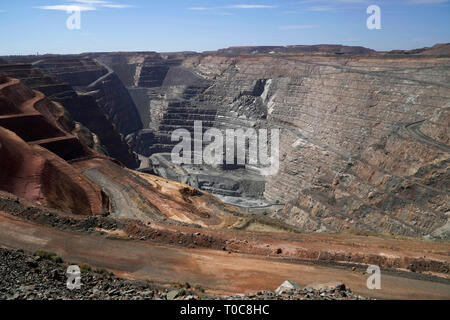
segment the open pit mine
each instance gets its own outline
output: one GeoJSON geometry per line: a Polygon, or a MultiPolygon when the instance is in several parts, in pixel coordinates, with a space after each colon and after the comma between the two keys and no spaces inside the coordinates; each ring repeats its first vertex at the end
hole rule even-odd
{"type": "Polygon", "coordinates": [[[0,62],[0,299],[78,298],[83,299],[297,299],[389,299],[450,299],[450,44],[409,51],[377,52],[366,48],[334,45],[274,47],[233,47],[210,52],[123,52],[70,55],[4,56],[0,62]],[[192,146],[208,147],[202,134],[213,128],[218,132],[279,131],[277,170],[267,174],[265,165],[250,163],[180,163],[173,160],[173,149],[180,143],[172,138],[178,128],[192,135],[192,146]],[[69,264],[82,266],[84,284],[80,292],[67,290],[65,271],[69,264]],[[369,265],[381,267],[381,290],[367,287],[369,265]]]}

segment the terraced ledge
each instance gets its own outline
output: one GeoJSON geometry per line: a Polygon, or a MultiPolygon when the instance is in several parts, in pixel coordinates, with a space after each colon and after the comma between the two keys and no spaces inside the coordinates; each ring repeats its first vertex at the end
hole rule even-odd
{"type": "Polygon", "coordinates": [[[417,139],[427,144],[440,149],[446,152],[450,152],[450,146],[447,145],[440,142],[436,141],[422,133],[420,130],[421,125],[425,122],[425,120],[421,120],[410,124],[405,125],[405,128],[408,132],[410,134],[417,139]]]}

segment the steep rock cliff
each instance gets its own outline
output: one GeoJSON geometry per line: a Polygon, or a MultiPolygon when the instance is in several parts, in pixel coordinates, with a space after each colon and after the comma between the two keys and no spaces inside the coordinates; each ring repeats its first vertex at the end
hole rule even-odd
{"type": "MultiPolygon", "coordinates": [[[[347,229],[356,229],[380,233],[449,237],[448,220],[450,199],[448,194],[449,168],[448,126],[449,76],[450,59],[446,55],[435,56],[391,54],[362,51],[363,55],[348,54],[344,52],[312,54],[277,53],[273,47],[269,53],[246,50],[245,54],[228,49],[224,52],[185,56],[180,65],[169,62],[167,72],[145,72],[148,61],[142,54],[128,55],[126,61],[137,61],[134,74],[127,77],[136,79],[130,91],[138,89],[144,84],[151,86],[151,94],[147,91],[146,125],[154,131],[146,146],[140,138],[140,153],[147,154],[170,151],[174,144],[170,139],[170,133],[177,128],[192,130],[193,120],[202,120],[206,127],[227,128],[280,128],[280,169],[277,174],[266,178],[264,197],[273,203],[284,203],[283,209],[273,213],[275,217],[309,231],[341,231],[347,229]]],[[[159,68],[163,63],[157,58],[159,68]]]]}

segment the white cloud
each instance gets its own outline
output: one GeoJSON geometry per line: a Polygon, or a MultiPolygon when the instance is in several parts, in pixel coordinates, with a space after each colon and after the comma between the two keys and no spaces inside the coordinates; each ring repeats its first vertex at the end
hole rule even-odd
{"type": "Polygon", "coordinates": [[[129,8],[133,7],[132,5],[120,4],[105,4],[101,6],[103,7],[110,8],[121,9],[125,8],[129,8]]]}
{"type": "Polygon", "coordinates": [[[312,6],[306,9],[309,11],[321,11],[319,12],[326,11],[330,11],[334,10],[334,8],[330,6],[312,6]]]}
{"type": "Polygon", "coordinates": [[[335,2],[348,3],[367,3],[370,1],[368,0],[335,0],[335,2]]]}
{"type": "MultiPolygon", "coordinates": [[[[305,0],[297,2],[301,4],[312,3],[367,3],[370,1],[368,0],[329,0],[305,0]]],[[[373,0],[369,0],[371,1],[373,0]]]]}
{"type": "Polygon", "coordinates": [[[91,5],[98,5],[110,3],[108,1],[96,0],[74,0],[74,2],[86,4],[93,6],[91,5]]]}
{"type": "MultiPolygon", "coordinates": [[[[373,0],[304,0],[296,2],[296,4],[311,4],[318,3],[327,5],[332,4],[340,3],[345,4],[367,4],[373,2],[373,0]]],[[[450,2],[450,0],[399,0],[396,4],[435,4],[446,3],[450,2]]],[[[392,1],[389,1],[385,0],[386,4],[392,1]]]]}
{"type": "Polygon", "coordinates": [[[204,11],[213,9],[214,8],[204,7],[189,7],[191,8],[187,8],[187,10],[191,10],[204,11]]]}
{"type": "Polygon", "coordinates": [[[275,5],[271,5],[251,4],[238,4],[236,5],[232,5],[220,7],[190,7],[186,8],[187,10],[204,11],[214,11],[222,9],[264,9],[277,8],[277,6],[275,5]]]}
{"type": "Polygon", "coordinates": [[[410,0],[409,2],[413,4],[434,4],[445,3],[449,2],[449,0],[410,0]]]}
{"type": "Polygon", "coordinates": [[[319,28],[319,26],[315,25],[289,25],[285,26],[281,26],[277,28],[279,29],[284,30],[295,30],[310,29],[319,28]]]}
{"type": "Polygon", "coordinates": [[[52,5],[50,6],[40,6],[35,8],[37,8],[45,10],[50,10],[69,11],[93,11],[97,9],[95,7],[76,5],[52,5]]]}
{"type": "Polygon", "coordinates": [[[241,9],[253,9],[270,8],[275,8],[278,6],[272,5],[262,5],[254,4],[256,5],[248,4],[240,4],[236,5],[231,5],[226,7],[226,8],[241,9]]]}
{"type": "Polygon", "coordinates": [[[100,8],[107,8],[120,9],[134,7],[126,4],[118,4],[107,1],[99,0],[73,0],[65,2],[72,2],[74,3],[63,5],[55,5],[39,6],[35,8],[45,10],[49,10],[70,11],[94,11],[100,8]]]}
{"type": "Polygon", "coordinates": [[[226,16],[230,16],[235,15],[229,11],[231,11],[237,9],[268,9],[277,8],[277,6],[273,5],[250,4],[236,4],[238,5],[233,5],[213,7],[189,7],[185,9],[187,10],[196,11],[204,13],[206,13],[214,15],[226,16]]]}

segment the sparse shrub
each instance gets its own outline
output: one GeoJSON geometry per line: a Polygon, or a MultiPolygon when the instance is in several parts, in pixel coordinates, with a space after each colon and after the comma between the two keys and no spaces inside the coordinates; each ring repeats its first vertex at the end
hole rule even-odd
{"type": "Polygon", "coordinates": [[[59,263],[63,263],[63,259],[59,256],[54,256],[52,260],[55,262],[61,264],[59,263]]]}
{"type": "Polygon", "coordinates": [[[53,261],[57,263],[62,263],[63,261],[63,259],[55,253],[49,251],[43,250],[39,250],[34,253],[35,256],[39,256],[40,258],[53,261]]]}
{"type": "Polygon", "coordinates": [[[179,281],[175,280],[176,281],[171,281],[170,283],[172,287],[179,288],[183,288],[183,284],[179,281]]]}
{"type": "Polygon", "coordinates": [[[114,274],[103,268],[96,268],[95,267],[94,272],[105,276],[113,276],[114,274]]]}
{"type": "Polygon", "coordinates": [[[187,282],[182,282],[178,281],[174,280],[176,281],[171,281],[171,283],[170,283],[172,287],[183,289],[183,288],[186,289],[190,289],[191,287],[191,285],[187,282]]]}
{"type": "Polygon", "coordinates": [[[86,273],[90,271],[92,271],[92,270],[91,266],[85,263],[81,263],[83,264],[79,265],[81,273],[86,273]]]}
{"type": "Polygon", "coordinates": [[[194,290],[199,292],[204,293],[205,291],[205,290],[201,285],[197,284],[194,286],[194,290]]]}

